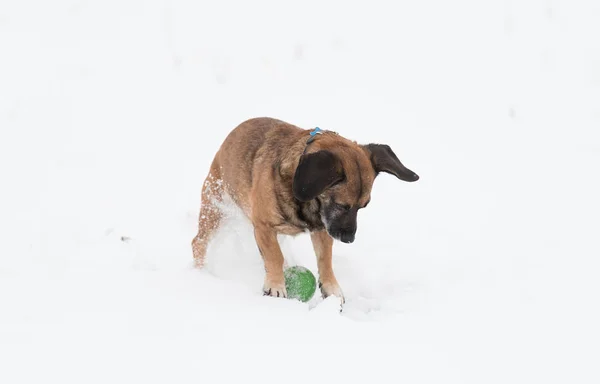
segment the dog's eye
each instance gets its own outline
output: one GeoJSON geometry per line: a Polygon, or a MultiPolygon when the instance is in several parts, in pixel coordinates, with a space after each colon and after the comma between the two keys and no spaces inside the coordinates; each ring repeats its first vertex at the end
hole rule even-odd
{"type": "Polygon", "coordinates": [[[346,179],[344,175],[343,177],[342,177],[334,182],[330,187],[331,188],[339,185],[343,183],[345,183],[346,179]]]}
{"type": "Polygon", "coordinates": [[[341,210],[345,211],[349,211],[351,209],[350,205],[346,204],[342,204],[336,203],[334,204],[341,210]]]}

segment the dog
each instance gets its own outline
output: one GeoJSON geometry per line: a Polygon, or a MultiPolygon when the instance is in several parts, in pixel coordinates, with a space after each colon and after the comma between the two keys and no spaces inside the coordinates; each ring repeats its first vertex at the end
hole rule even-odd
{"type": "Polygon", "coordinates": [[[215,155],[202,187],[198,231],[191,243],[195,267],[203,268],[208,244],[221,224],[223,212],[217,207],[226,194],[239,207],[252,223],[255,239],[266,270],[263,287],[264,295],[287,298],[283,269],[284,258],[277,239],[278,234],[295,236],[301,233],[309,233],[317,260],[319,288],[324,299],[333,294],[345,302],[344,295],[332,268],[332,247],[335,240],[350,244],[354,241],[357,229],[357,212],[369,204],[373,182],[379,173],[386,172],[405,182],[416,182],[420,176],[403,165],[388,144],[359,144],[332,131],[316,129],[304,129],[278,119],[267,117],[257,117],[242,122],[229,133],[215,155]]]}

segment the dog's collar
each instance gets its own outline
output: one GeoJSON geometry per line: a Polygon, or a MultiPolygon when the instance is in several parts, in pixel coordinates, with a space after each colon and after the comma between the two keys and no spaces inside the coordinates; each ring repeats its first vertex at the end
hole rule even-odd
{"type": "Polygon", "coordinates": [[[310,136],[306,143],[307,144],[311,143],[315,138],[317,134],[322,133],[322,131],[319,127],[315,127],[315,129],[310,132],[310,136]]]}
{"type": "Polygon", "coordinates": [[[322,134],[323,132],[319,127],[315,127],[310,133],[310,137],[307,139],[306,144],[304,149],[303,154],[304,155],[307,149],[309,144],[316,138],[317,134],[322,134]]]}

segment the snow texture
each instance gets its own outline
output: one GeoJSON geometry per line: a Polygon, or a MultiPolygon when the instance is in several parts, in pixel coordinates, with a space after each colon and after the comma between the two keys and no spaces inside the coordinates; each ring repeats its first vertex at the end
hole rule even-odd
{"type": "MultiPolygon", "coordinates": [[[[4,1],[0,2],[0,276],[0,383],[210,383],[258,380],[262,383],[298,382],[511,383],[600,383],[600,278],[600,177],[600,3],[591,1],[421,1],[417,2],[267,1],[4,1]],[[356,242],[334,245],[334,268],[347,301],[341,314],[336,299],[315,297],[308,303],[262,296],[263,269],[250,225],[233,206],[223,229],[210,245],[205,271],[192,269],[191,239],[195,235],[201,187],[215,151],[230,130],[244,120],[258,116],[273,116],[307,128],[319,126],[358,141],[388,143],[404,163],[421,177],[417,183],[404,183],[385,173],[377,178],[368,209],[360,211],[356,242]]],[[[279,238],[288,265],[303,265],[316,273],[316,263],[308,235],[279,238]]]]}

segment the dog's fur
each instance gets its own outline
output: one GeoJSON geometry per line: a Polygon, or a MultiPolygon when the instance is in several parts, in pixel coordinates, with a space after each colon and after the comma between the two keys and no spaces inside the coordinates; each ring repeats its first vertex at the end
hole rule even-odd
{"type": "Polygon", "coordinates": [[[402,180],[410,182],[418,180],[419,176],[404,166],[388,145],[380,144],[361,145],[330,131],[322,131],[309,141],[311,129],[303,129],[276,119],[263,117],[247,120],[232,130],[216,153],[202,189],[198,231],[191,244],[196,267],[203,266],[208,243],[220,225],[222,214],[217,204],[226,193],[253,223],[255,239],[263,259],[266,273],[263,288],[265,295],[283,297],[287,296],[283,272],[284,259],[277,238],[278,234],[295,235],[309,231],[317,260],[320,290],[323,296],[335,295],[344,300],[343,294],[332,269],[332,248],[334,239],[347,243],[353,243],[357,227],[357,211],[369,203],[373,182],[380,172],[390,173],[402,180]]]}

